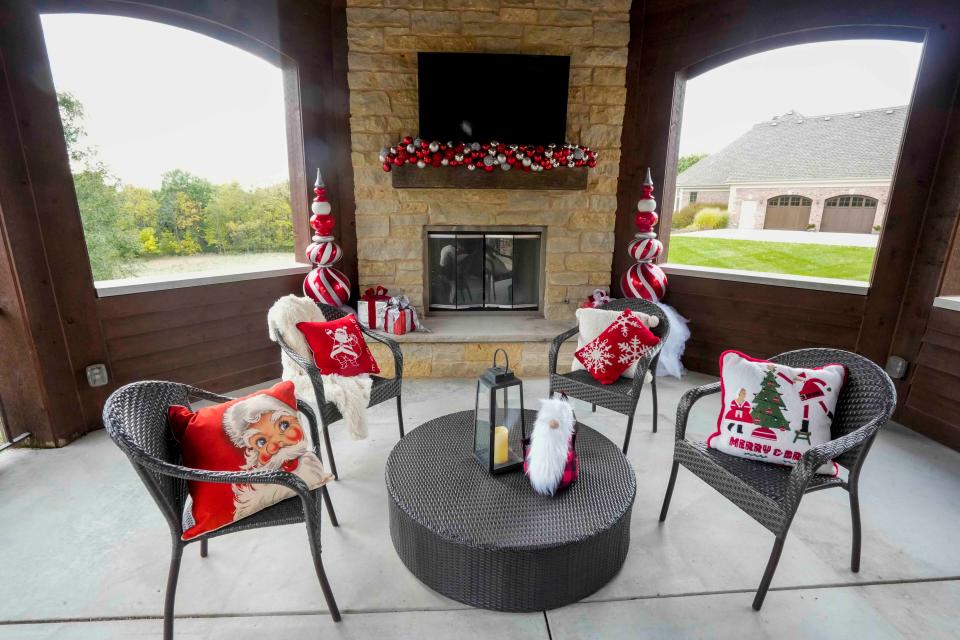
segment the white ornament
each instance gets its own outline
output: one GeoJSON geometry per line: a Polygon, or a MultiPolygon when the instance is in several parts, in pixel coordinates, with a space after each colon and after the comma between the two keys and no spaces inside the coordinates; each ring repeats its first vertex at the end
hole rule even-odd
{"type": "Polygon", "coordinates": [[[331,206],[329,202],[315,201],[311,203],[311,212],[315,214],[322,215],[327,215],[331,213],[331,206]]]}
{"type": "Polygon", "coordinates": [[[426,162],[421,159],[416,162],[418,168],[422,169],[426,167],[426,162]]]}
{"type": "Polygon", "coordinates": [[[507,159],[506,155],[504,154],[498,154],[496,157],[497,162],[501,164],[505,163],[507,159]]]}
{"type": "Polygon", "coordinates": [[[528,157],[523,157],[521,161],[524,167],[528,167],[531,166],[532,162],[530,158],[528,157]]]}
{"type": "Polygon", "coordinates": [[[467,169],[471,171],[472,171],[476,170],[476,166],[474,164],[470,163],[471,164],[467,164],[467,169]]]}
{"type": "Polygon", "coordinates": [[[437,152],[439,148],[439,143],[435,141],[431,141],[433,142],[430,142],[429,147],[428,147],[431,152],[437,152]]]}
{"type": "Polygon", "coordinates": [[[446,158],[442,158],[444,159],[441,159],[441,165],[444,166],[448,166],[449,162],[450,161],[446,158]]]}
{"type": "Polygon", "coordinates": [[[511,169],[511,165],[507,163],[503,163],[499,165],[502,170],[506,171],[511,169]]]}
{"type": "Polygon", "coordinates": [[[407,144],[406,149],[407,153],[411,154],[415,153],[415,148],[413,144],[407,144]]]}
{"type": "Polygon", "coordinates": [[[641,212],[650,212],[656,210],[656,203],[655,199],[650,198],[639,200],[637,206],[637,210],[641,212]]]}

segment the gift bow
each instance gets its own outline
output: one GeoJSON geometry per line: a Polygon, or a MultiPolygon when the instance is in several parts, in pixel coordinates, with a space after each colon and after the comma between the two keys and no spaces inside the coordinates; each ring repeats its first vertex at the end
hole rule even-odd
{"type": "Polygon", "coordinates": [[[387,288],[381,285],[377,285],[379,286],[367,288],[364,293],[363,298],[367,299],[377,297],[382,297],[386,296],[388,292],[387,288]]]}
{"type": "Polygon", "coordinates": [[[404,295],[397,296],[391,297],[387,303],[387,307],[401,310],[410,308],[410,303],[408,297],[404,295]]]}
{"type": "Polygon", "coordinates": [[[410,310],[414,331],[429,332],[426,328],[421,325],[419,318],[414,307],[412,307],[408,297],[404,295],[399,295],[390,298],[384,307],[379,311],[378,318],[378,322],[387,330],[387,326],[392,326],[404,311],[410,310]]]}

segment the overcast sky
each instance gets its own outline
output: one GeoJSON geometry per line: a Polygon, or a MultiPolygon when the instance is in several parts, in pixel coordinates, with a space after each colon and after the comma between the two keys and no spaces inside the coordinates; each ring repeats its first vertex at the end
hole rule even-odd
{"type": "Polygon", "coordinates": [[[247,186],[260,186],[288,179],[282,80],[279,68],[249,53],[206,36],[149,21],[116,17],[73,14],[50,14],[41,18],[57,91],[73,92],[84,105],[88,141],[98,147],[102,159],[123,182],[157,188],[164,170],[182,168],[217,183],[235,180],[247,186]]]}
{"type": "Polygon", "coordinates": [[[919,43],[876,40],[860,40],[816,43],[783,48],[743,58],[687,81],[681,130],[680,155],[717,151],[750,129],[752,125],[794,109],[808,116],[909,104],[922,47],[919,43]]]}
{"type": "MultiPolygon", "coordinates": [[[[281,73],[277,67],[239,49],[195,33],[147,21],[107,16],[54,14],[42,18],[56,89],[74,93],[85,106],[89,141],[99,148],[102,159],[123,182],[157,188],[162,172],[180,167],[217,183],[235,180],[247,186],[270,184],[288,177],[281,73]]],[[[687,82],[679,153],[715,152],[748,130],[754,124],[793,109],[813,115],[908,104],[921,52],[921,44],[862,40],[799,45],[750,56],[706,73],[687,82]]]]}

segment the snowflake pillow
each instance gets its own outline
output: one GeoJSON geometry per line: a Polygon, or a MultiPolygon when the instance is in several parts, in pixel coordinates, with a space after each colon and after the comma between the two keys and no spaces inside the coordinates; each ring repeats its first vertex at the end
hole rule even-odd
{"type": "Polygon", "coordinates": [[[592,376],[603,384],[612,384],[629,368],[636,365],[637,361],[661,341],[641,321],[638,315],[627,308],[616,316],[615,320],[593,340],[575,352],[575,357],[592,376]]]}
{"type": "Polygon", "coordinates": [[[296,325],[305,337],[314,355],[314,360],[322,375],[337,374],[344,376],[353,376],[366,373],[380,373],[379,368],[369,348],[364,339],[356,317],[351,314],[337,320],[325,322],[301,322],[296,325]]]}
{"type": "MultiPolygon", "coordinates": [[[[751,358],[736,351],[725,351],[720,359],[722,406],[716,430],[707,440],[708,446],[735,456],[784,465],[795,466],[808,449],[830,441],[833,415],[846,375],[845,367],[837,363],[814,369],[800,369],[751,358]]],[[[821,474],[837,475],[839,467],[831,462],[817,470],[821,474]]]]}
{"type": "MultiPolygon", "coordinates": [[[[577,348],[580,349],[597,338],[620,315],[619,311],[603,309],[583,308],[576,311],[579,335],[577,348]]],[[[631,321],[638,318],[648,328],[656,327],[659,321],[658,317],[634,311],[631,321]]],[[[632,379],[635,375],[636,364],[632,364],[620,376],[632,379]]],[[[574,357],[571,366],[571,371],[586,369],[579,360],[574,357]]]]}

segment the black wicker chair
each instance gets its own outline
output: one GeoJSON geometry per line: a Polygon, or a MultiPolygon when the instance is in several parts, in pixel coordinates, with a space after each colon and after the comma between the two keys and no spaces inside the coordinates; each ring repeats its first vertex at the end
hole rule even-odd
{"type": "MultiPolygon", "coordinates": [[[[313,387],[323,428],[323,436],[331,471],[335,477],[339,477],[331,446],[328,427],[342,417],[335,404],[325,399],[322,377],[319,370],[311,359],[303,357],[285,342],[282,335],[277,331],[277,341],[283,352],[307,373],[313,387]]],[[[404,436],[401,396],[403,365],[403,354],[397,342],[381,334],[369,330],[361,325],[361,331],[367,336],[386,345],[393,355],[395,373],[393,379],[372,375],[373,383],[369,405],[371,407],[396,397],[398,419],[400,438],[404,436]]],[[[335,307],[317,303],[324,317],[329,321],[345,317],[346,313],[335,307]]]]}
{"type": "MultiPolygon", "coordinates": [[[[207,557],[208,539],[244,530],[305,522],[316,572],[333,621],[341,621],[340,613],[326,577],[321,558],[320,523],[320,500],[324,502],[333,527],[339,525],[326,486],[311,491],[299,477],[286,471],[247,471],[233,472],[200,470],[181,466],[181,453],[167,426],[167,408],[172,405],[190,406],[190,397],[221,402],[232,399],[182,384],[156,381],[146,381],[126,385],[114,392],[107,400],[103,414],[105,428],[116,444],[124,451],[166,519],[171,533],[172,553],[164,606],[164,639],[169,640],[173,638],[174,604],[181,558],[184,546],[197,541],[201,544],[200,556],[207,557]],[[186,541],[181,540],[182,533],[193,525],[192,515],[186,507],[188,496],[187,481],[256,484],[280,484],[295,492],[297,497],[292,497],[227,526],[186,541]]],[[[298,401],[298,409],[307,417],[316,453],[321,459],[316,418],[308,405],[298,401]]]]}
{"type": "Polygon", "coordinates": [[[792,468],[738,458],[707,448],[706,443],[689,441],[685,437],[689,410],[698,399],[720,391],[720,382],[692,389],[685,393],[678,404],[674,461],[660,516],[661,523],[666,519],[679,465],[683,465],[776,535],[772,552],[753,602],[754,610],[760,609],[777,566],[787,533],[804,494],[834,487],[844,488],[849,492],[852,522],[852,544],[851,571],[859,572],[861,545],[858,482],[860,471],[877,432],[890,419],[896,403],[896,391],[889,377],[880,367],[859,355],[835,349],[803,349],[777,355],[770,361],[793,367],[811,368],[832,363],[844,364],[848,369],[848,376],[837,405],[831,428],[833,440],[808,450],[797,465],[792,468]],[[816,470],[823,464],[832,460],[849,471],[848,480],[817,474],[816,470]]]}
{"type": "MultiPolygon", "coordinates": [[[[661,347],[669,332],[669,323],[665,314],[656,304],[641,299],[617,299],[603,305],[602,309],[620,311],[626,308],[659,318],[659,324],[650,330],[661,339],[661,343],[652,349],[639,361],[634,379],[622,378],[609,385],[602,384],[584,369],[562,374],[557,372],[559,350],[564,342],[578,335],[578,327],[574,327],[557,336],[551,343],[549,357],[550,395],[556,392],[563,392],[569,397],[592,403],[594,411],[597,405],[628,416],[627,429],[622,449],[623,453],[627,453],[632,431],[634,416],[647,369],[655,374],[661,347]]],[[[653,375],[651,384],[653,412],[652,431],[657,433],[657,397],[656,376],[653,375]]]]}

